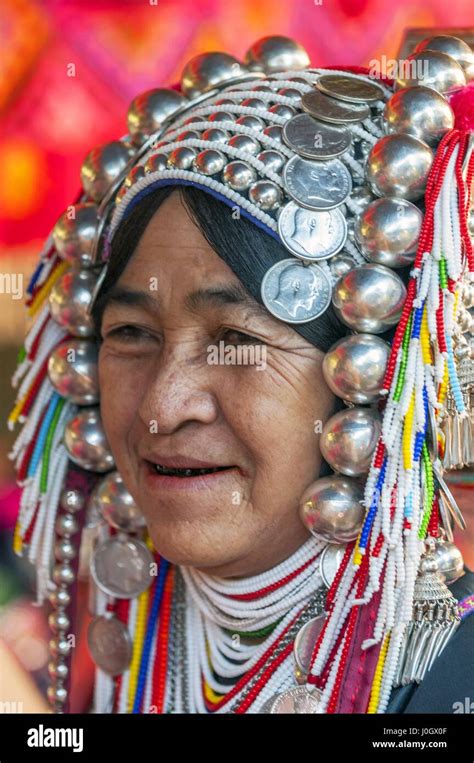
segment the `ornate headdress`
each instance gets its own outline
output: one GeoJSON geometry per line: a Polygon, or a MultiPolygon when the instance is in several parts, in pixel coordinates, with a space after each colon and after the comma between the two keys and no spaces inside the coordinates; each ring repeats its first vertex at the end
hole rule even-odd
{"type": "MultiPolygon", "coordinates": [[[[139,541],[145,526],[117,471],[100,421],[97,354],[90,311],[107,269],[111,243],[117,228],[138,201],[160,185],[195,185],[235,208],[283,244],[289,255],[270,267],[261,283],[261,301],[276,318],[295,325],[317,319],[331,303],[349,332],[325,354],[323,369],[328,385],[348,406],[327,421],[320,439],[322,454],[336,473],[311,484],[301,501],[301,517],[311,532],[328,543],[322,562],[328,585],[324,617],[313,619],[298,643],[298,688],[292,699],[315,712],[385,712],[392,687],[421,680],[460,622],[456,602],[445,584],[462,574],[463,561],[452,542],[452,522],[464,523],[443,478],[443,471],[473,465],[474,260],[469,230],[470,198],[474,165],[472,131],[474,61],[470,48],[458,38],[439,36],[424,40],[404,64],[397,80],[374,76],[366,69],[314,69],[301,45],[285,37],[267,37],[252,45],[242,63],[226,53],[206,53],[193,58],[184,69],[180,87],[147,91],[133,100],[128,113],[128,135],[89,152],[81,171],[83,191],[56,223],[28,289],[28,310],[33,319],[13,382],[20,388],[10,424],[23,424],[12,454],[23,491],[14,544],[16,551],[36,564],[38,604],[49,598],[53,608],[49,698],[56,711],[66,708],[75,580],[87,578],[89,562],[97,591],[126,603],[150,585],[140,572],[152,558],[150,541],[139,541]],[[396,270],[410,267],[407,284],[396,270]],[[379,335],[393,328],[391,345],[379,335]]],[[[124,670],[132,659],[126,641],[119,655],[99,648],[104,619],[98,618],[92,643],[99,666],[98,681],[124,670]]],[[[166,599],[166,560],[161,560],[153,607],[166,599]]],[[[277,712],[281,698],[265,704],[268,712],[277,712]]],[[[110,628],[105,643],[114,643],[110,628]]]]}

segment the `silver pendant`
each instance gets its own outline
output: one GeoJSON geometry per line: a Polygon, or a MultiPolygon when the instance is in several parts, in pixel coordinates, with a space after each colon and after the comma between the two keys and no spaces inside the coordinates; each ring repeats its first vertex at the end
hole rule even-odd
{"type": "Polygon", "coordinates": [[[295,155],[284,167],[283,178],[285,189],[301,206],[311,210],[328,210],[338,206],[344,202],[350,194],[352,183],[350,172],[338,158],[322,162],[311,161],[295,155]]]}
{"type": "Polygon", "coordinates": [[[328,544],[322,553],[320,559],[320,573],[325,586],[329,589],[333,582],[344,555],[346,548],[346,544],[328,544]]]}
{"type": "Polygon", "coordinates": [[[325,94],[344,101],[354,102],[358,103],[363,102],[374,102],[380,100],[384,100],[384,92],[382,88],[372,81],[362,80],[347,76],[338,74],[327,74],[320,77],[316,83],[316,87],[325,94]]]}
{"type": "Polygon", "coordinates": [[[262,706],[260,713],[265,714],[317,714],[320,703],[321,692],[317,689],[311,692],[308,691],[306,687],[298,686],[275,695],[262,706]]]}
{"type": "Polygon", "coordinates": [[[324,312],[330,304],[332,290],[329,278],[321,267],[313,262],[307,266],[292,257],[275,263],[266,273],[261,283],[261,292],[263,303],[272,315],[288,323],[303,323],[313,320],[324,312]]]}
{"type": "Polygon", "coordinates": [[[358,122],[369,118],[370,114],[370,110],[366,103],[352,103],[334,99],[317,90],[304,94],[301,102],[304,110],[314,118],[336,124],[341,124],[358,122]]]}
{"type": "Polygon", "coordinates": [[[138,596],[149,587],[152,581],[151,572],[154,559],[146,545],[142,542],[120,534],[109,539],[97,546],[92,557],[91,568],[91,573],[98,587],[106,593],[115,597],[129,599],[138,596]]]}
{"type": "Polygon", "coordinates": [[[126,670],[130,664],[132,656],[133,644],[127,627],[117,617],[106,617],[101,615],[93,618],[88,628],[87,640],[89,649],[92,657],[97,666],[107,674],[114,677],[126,670]]]}
{"type": "Polygon", "coordinates": [[[307,676],[310,670],[312,654],[317,640],[322,630],[326,618],[326,614],[321,614],[304,624],[302,628],[298,631],[294,644],[294,656],[297,667],[301,673],[307,676]]]}
{"type": "Polygon", "coordinates": [[[316,120],[308,114],[299,114],[289,119],[283,127],[282,136],[286,144],[297,153],[306,158],[320,160],[335,158],[346,152],[352,143],[352,134],[346,127],[333,125],[326,122],[316,120]]]}
{"type": "Polygon", "coordinates": [[[309,210],[300,206],[294,202],[290,202],[282,208],[278,218],[278,232],[286,248],[299,258],[314,261],[327,259],[337,253],[343,246],[347,237],[347,223],[340,209],[336,208],[322,211],[309,210]]]}

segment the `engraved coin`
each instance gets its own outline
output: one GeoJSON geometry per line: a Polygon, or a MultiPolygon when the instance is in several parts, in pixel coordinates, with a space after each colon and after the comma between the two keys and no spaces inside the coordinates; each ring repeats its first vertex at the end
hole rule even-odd
{"type": "Polygon", "coordinates": [[[288,120],[283,127],[282,136],[287,145],[300,155],[310,159],[329,159],[337,157],[344,153],[350,148],[352,140],[351,132],[345,126],[336,126],[327,122],[316,120],[308,114],[299,114],[288,120]]]}
{"type": "Polygon", "coordinates": [[[93,618],[88,627],[87,642],[92,657],[97,666],[110,676],[115,676],[123,672],[129,667],[132,656],[132,642],[127,626],[115,617],[106,617],[101,615],[93,618]]]}
{"type": "Polygon", "coordinates": [[[343,203],[351,193],[352,181],[350,173],[346,166],[338,159],[317,162],[303,158],[299,156],[295,156],[286,163],[283,174],[283,181],[287,192],[301,205],[308,209],[321,210],[331,209],[343,203]]]}
{"type": "Polygon", "coordinates": [[[338,569],[342,561],[345,552],[346,546],[338,544],[328,544],[322,553],[320,559],[320,571],[324,584],[329,588],[330,588],[335,577],[338,569]]]}
{"type": "Polygon", "coordinates": [[[306,676],[309,673],[313,651],[317,640],[322,630],[325,620],[325,614],[321,614],[304,624],[302,628],[298,631],[294,644],[294,655],[297,666],[306,676]]]}
{"type": "Polygon", "coordinates": [[[99,588],[110,595],[127,599],[136,597],[148,588],[152,582],[151,569],[154,559],[146,545],[141,541],[118,535],[108,539],[97,546],[92,557],[91,566],[91,573],[99,588]]]}
{"type": "Polygon", "coordinates": [[[359,103],[362,102],[372,102],[380,100],[384,100],[384,92],[382,88],[374,82],[338,74],[324,74],[316,82],[316,87],[322,92],[339,100],[359,103]]]}
{"type": "Polygon", "coordinates": [[[343,214],[339,208],[322,211],[315,211],[304,208],[294,202],[290,202],[281,209],[278,219],[278,231],[284,245],[297,257],[307,260],[322,260],[327,259],[337,253],[343,246],[347,237],[347,225],[343,214]]]}
{"type": "Polygon", "coordinates": [[[331,301],[332,288],[330,280],[323,269],[314,262],[306,266],[294,258],[289,258],[275,263],[266,273],[262,281],[261,288],[262,300],[269,312],[276,317],[289,323],[303,323],[313,320],[324,312],[328,307],[331,301]]]}
{"type": "Polygon", "coordinates": [[[260,713],[267,714],[312,714],[317,713],[320,703],[321,691],[315,688],[311,693],[303,686],[298,686],[277,694],[269,700],[262,706],[260,713]]]}
{"type": "Polygon", "coordinates": [[[367,119],[370,115],[370,109],[366,103],[354,103],[346,102],[332,98],[317,90],[304,94],[301,104],[304,110],[314,118],[332,123],[340,124],[358,122],[367,119]]]}

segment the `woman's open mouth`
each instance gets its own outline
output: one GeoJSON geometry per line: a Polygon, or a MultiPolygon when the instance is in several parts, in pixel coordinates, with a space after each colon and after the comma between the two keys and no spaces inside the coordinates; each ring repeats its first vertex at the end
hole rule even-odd
{"type": "Polygon", "coordinates": [[[231,471],[234,477],[238,468],[236,465],[198,468],[182,467],[172,467],[154,463],[144,459],[146,475],[146,479],[149,485],[156,489],[172,488],[185,489],[210,487],[212,483],[226,478],[231,471]]]}
{"type": "Polygon", "coordinates": [[[171,468],[163,466],[159,464],[154,464],[157,473],[163,475],[167,475],[181,477],[185,478],[197,476],[205,474],[210,474],[228,469],[233,467],[226,467],[204,468],[200,469],[186,468],[171,468]]]}

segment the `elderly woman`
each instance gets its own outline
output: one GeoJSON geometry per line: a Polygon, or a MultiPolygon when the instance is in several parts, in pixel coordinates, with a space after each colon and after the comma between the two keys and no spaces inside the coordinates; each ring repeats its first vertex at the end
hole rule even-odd
{"type": "Polygon", "coordinates": [[[474,461],[468,413],[473,376],[468,340],[473,260],[468,228],[469,184],[473,168],[470,127],[457,104],[473,96],[466,82],[471,53],[459,39],[437,37],[425,41],[415,55],[427,58],[430,88],[410,79],[375,81],[362,73],[313,70],[301,46],[285,38],[265,38],[250,48],[243,65],[225,54],[204,54],[187,64],[179,90],[153,90],[135,99],[129,113],[129,137],[89,153],[82,170],[84,197],[59,220],[32,284],[30,306],[39,316],[27,339],[20,374],[27,372],[13,417],[27,420],[14,451],[24,494],[14,543],[38,566],[38,601],[50,598],[52,631],[49,700],[54,710],[68,709],[71,636],[80,625],[74,603],[78,581],[91,580],[89,649],[96,665],[93,712],[274,713],[449,712],[474,689],[473,665],[467,660],[474,579],[452,541],[453,524],[464,521],[443,479],[443,469],[466,467],[474,461]]]}

